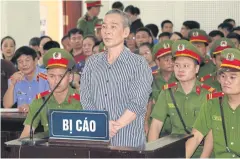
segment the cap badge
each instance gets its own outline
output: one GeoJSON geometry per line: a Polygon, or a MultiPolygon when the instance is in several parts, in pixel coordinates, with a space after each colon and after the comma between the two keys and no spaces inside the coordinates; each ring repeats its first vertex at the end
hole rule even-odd
{"type": "Polygon", "coordinates": [[[168,43],[164,43],[163,46],[164,49],[166,49],[170,48],[170,45],[168,43]]]}
{"type": "Polygon", "coordinates": [[[57,52],[53,53],[53,59],[61,59],[61,53],[57,52]]]}
{"type": "Polygon", "coordinates": [[[227,41],[221,41],[220,46],[225,47],[227,46],[227,41]]]}
{"type": "Polygon", "coordinates": [[[179,44],[178,47],[178,51],[182,51],[185,50],[185,45],[183,44],[179,44]]]}
{"type": "Polygon", "coordinates": [[[234,59],[234,54],[232,53],[228,53],[226,59],[229,61],[233,61],[234,59]]]}
{"type": "Polygon", "coordinates": [[[195,37],[199,35],[199,33],[197,32],[193,32],[193,36],[195,37]]]}

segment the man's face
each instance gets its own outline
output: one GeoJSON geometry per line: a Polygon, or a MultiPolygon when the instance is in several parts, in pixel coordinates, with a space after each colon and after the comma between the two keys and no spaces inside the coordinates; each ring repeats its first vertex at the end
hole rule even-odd
{"type": "Polygon", "coordinates": [[[222,62],[221,59],[221,55],[217,54],[216,56],[215,54],[215,58],[212,58],[214,64],[216,65],[218,71],[218,69],[219,69],[222,62]]]}
{"type": "Polygon", "coordinates": [[[222,37],[218,35],[217,35],[213,37],[209,37],[211,38],[211,43],[209,43],[208,48],[212,48],[211,47],[215,41],[221,39],[222,37]]]}
{"type": "MultiPolygon", "coordinates": [[[[50,88],[52,91],[63,76],[66,70],[66,68],[51,68],[47,70],[47,79],[49,83],[50,88]]],[[[55,92],[58,93],[64,92],[69,86],[69,83],[72,79],[72,75],[69,73],[67,73],[67,74],[63,79],[60,84],[56,89],[55,92]]]]}
{"type": "Polygon", "coordinates": [[[206,45],[202,42],[193,42],[192,44],[196,47],[203,57],[205,57],[207,52],[207,48],[206,45]]]}
{"type": "Polygon", "coordinates": [[[235,38],[230,38],[230,39],[234,44],[236,48],[239,48],[239,41],[235,38]]]}
{"type": "Polygon", "coordinates": [[[131,49],[132,48],[136,48],[136,44],[135,35],[134,33],[130,33],[126,40],[126,43],[127,47],[131,49]]]}
{"type": "Polygon", "coordinates": [[[93,50],[94,42],[91,38],[87,38],[83,40],[83,54],[86,56],[91,56],[93,54],[93,50]]]}
{"type": "Polygon", "coordinates": [[[196,74],[198,73],[199,69],[199,65],[196,65],[193,59],[192,59],[188,57],[177,57],[174,63],[174,72],[176,77],[179,81],[184,82],[190,81],[196,78],[196,74]]]}
{"type": "Polygon", "coordinates": [[[3,54],[6,58],[9,57],[13,57],[14,56],[15,46],[14,41],[11,39],[5,39],[3,42],[2,46],[1,44],[1,50],[3,54]]]}
{"type": "Polygon", "coordinates": [[[239,95],[240,93],[240,72],[224,72],[220,74],[219,81],[221,85],[222,89],[223,92],[228,95],[239,95]]]}
{"type": "Polygon", "coordinates": [[[173,72],[173,65],[174,67],[173,62],[173,60],[171,55],[166,55],[164,56],[163,56],[155,60],[158,66],[161,70],[161,71],[168,72],[173,72]]]}
{"type": "Polygon", "coordinates": [[[92,7],[92,12],[94,16],[98,16],[100,12],[100,8],[102,7],[98,6],[95,6],[97,7],[92,7]]]}
{"type": "Polygon", "coordinates": [[[142,43],[152,43],[152,39],[147,32],[143,31],[138,31],[136,34],[136,43],[138,48],[142,43]]]}
{"type": "Polygon", "coordinates": [[[75,34],[71,34],[70,37],[70,44],[73,49],[81,49],[82,47],[83,40],[83,36],[81,34],[77,33],[75,34]]]}
{"type": "Polygon", "coordinates": [[[172,33],[173,29],[173,25],[170,23],[165,23],[162,29],[162,32],[167,32],[172,33]]]}
{"type": "Polygon", "coordinates": [[[106,47],[110,49],[111,48],[116,47],[124,43],[124,39],[128,36],[130,31],[129,27],[124,27],[123,24],[123,19],[120,15],[116,14],[109,14],[104,17],[102,28],[101,31],[103,39],[103,41],[106,47]]]}
{"type": "Polygon", "coordinates": [[[72,48],[71,47],[69,38],[65,38],[62,42],[62,44],[65,50],[69,52],[70,52],[72,48]]]}
{"type": "Polygon", "coordinates": [[[188,36],[190,29],[189,29],[185,26],[183,25],[180,32],[181,32],[181,33],[184,38],[188,38],[188,36]]]}
{"type": "Polygon", "coordinates": [[[33,74],[36,68],[37,64],[37,57],[34,61],[32,57],[33,56],[28,55],[24,55],[24,54],[20,56],[17,60],[17,65],[19,70],[25,75],[29,75],[33,74]]]}
{"type": "Polygon", "coordinates": [[[148,48],[145,44],[143,47],[142,45],[139,49],[139,54],[145,58],[147,60],[148,64],[151,64],[153,61],[153,59],[151,51],[149,48],[149,46],[148,48]]]}

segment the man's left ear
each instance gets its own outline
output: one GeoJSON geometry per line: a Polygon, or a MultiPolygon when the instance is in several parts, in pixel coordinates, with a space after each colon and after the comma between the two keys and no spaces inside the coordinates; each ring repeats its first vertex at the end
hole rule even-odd
{"type": "Polygon", "coordinates": [[[127,28],[124,28],[124,38],[127,38],[129,36],[130,32],[130,28],[129,27],[125,27],[127,28]]]}
{"type": "Polygon", "coordinates": [[[196,65],[196,74],[199,72],[200,66],[201,65],[196,65]]]}

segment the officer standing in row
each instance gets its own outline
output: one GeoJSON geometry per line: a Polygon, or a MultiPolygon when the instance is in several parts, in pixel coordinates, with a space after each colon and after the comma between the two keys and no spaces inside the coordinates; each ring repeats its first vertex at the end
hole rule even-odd
{"type": "Polygon", "coordinates": [[[79,19],[77,23],[77,28],[83,30],[84,34],[84,36],[89,35],[94,35],[94,31],[96,22],[97,22],[98,18],[97,16],[99,15],[100,11],[100,7],[102,6],[101,1],[101,0],[96,1],[88,0],[86,2],[87,12],[84,16],[79,19]]]}
{"type": "Polygon", "coordinates": [[[210,53],[212,58],[213,63],[216,65],[216,71],[212,73],[206,75],[200,78],[200,82],[202,82],[215,88],[219,91],[221,91],[221,87],[219,81],[218,83],[218,78],[217,73],[220,68],[221,62],[221,53],[224,49],[229,48],[234,48],[234,46],[233,42],[229,39],[225,38],[221,38],[221,39],[215,41],[210,49],[210,53]]]}
{"type": "MultiPolygon", "coordinates": [[[[172,134],[190,134],[192,126],[197,117],[200,110],[200,103],[204,102],[207,94],[210,93],[204,84],[200,83],[197,79],[196,75],[199,71],[200,65],[202,62],[202,58],[201,54],[196,47],[189,42],[185,40],[179,40],[174,42],[172,46],[172,53],[174,58],[174,71],[175,75],[179,82],[176,82],[164,85],[162,90],[153,109],[151,116],[153,118],[150,129],[148,139],[149,141],[153,141],[158,139],[164,122],[168,114],[170,116],[172,127],[172,134]]],[[[212,149],[211,145],[209,145],[209,148],[205,148],[201,157],[209,157],[212,149]]],[[[194,157],[200,157],[200,153],[202,152],[203,146],[200,146],[196,153],[194,157]]],[[[215,89],[211,88],[210,90],[212,91],[215,89]]]]}
{"type": "Polygon", "coordinates": [[[55,88],[57,84],[64,75],[67,70],[69,71],[63,79],[60,84],[55,90],[52,97],[51,97],[33,123],[33,128],[34,130],[38,127],[40,120],[43,127],[44,127],[44,131],[48,131],[48,120],[47,113],[49,109],[59,109],[76,110],[80,110],[83,108],[80,104],[80,96],[77,91],[71,88],[69,84],[72,80],[72,75],[70,70],[71,70],[75,64],[75,62],[71,54],[62,49],[57,48],[53,48],[46,53],[43,58],[43,63],[47,70],[47,79],[49,83],[50,90],[41,93],[37,95],[35,100],[30,104],[30,108],[28,114],[24,123],[24,129],[20,137],[20,138],[29,136],[30,127],[33,117],[38,110],[45,101],[50,93],[55,88]]]}
{"type": "Polygon", "coordinates": [[[240,50],[233,48],[229,48],[222,51],[221,55],[223,59],[222,60],[221,69],[219,70],[220,82],[223,92],[219,92],[210,94],[207,97],[208,100],[204,103],[201,109],[200,113],[193,126],[192,134],[195,135],[187,141],[186,146],[186,156],[187,158],[191,157],[193,153],[205,135],[211,133],[213,137],[214,151],[216,158],[240,158],[240,123],[239,125],[240,117],[240,50]]]}
{"type": "Polygon", "coordinates": [[[192,44],[198,49],[201,54],[201,55],[203,58],[203,62],[198,73],[198,78],[200,78],[208,74],[215,72],[216,68],[214,64],[210,58],[207,54],[207,47],[210,42],[210,39],[206,32],[204,30],[196,29],[192,29],[189,33],[189,39],[192,44]]]}

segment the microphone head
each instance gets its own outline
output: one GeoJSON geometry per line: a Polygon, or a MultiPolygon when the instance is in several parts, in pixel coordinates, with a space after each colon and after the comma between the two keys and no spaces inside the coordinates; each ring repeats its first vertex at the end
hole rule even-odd
{"type": "Polygon", "coordinates": [[[48,69],[52,68],[61,67],[71,70],[75,67],[75,61],[73,57],[70,53],[63,49],[57,48],[53,48],[49,50],[48,50],[46,54],[44,54],[43,58],[43,62],[44,66],[48,69]]]}

